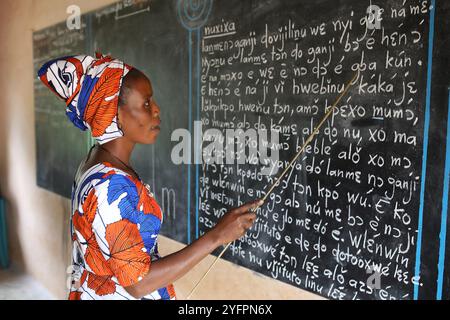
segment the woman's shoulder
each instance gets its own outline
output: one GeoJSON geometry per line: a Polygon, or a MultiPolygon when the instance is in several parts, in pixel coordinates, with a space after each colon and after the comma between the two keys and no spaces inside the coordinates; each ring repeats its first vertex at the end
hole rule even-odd
{"type": "Polygon", "coordinates": [[[131,182],[136,185],[139,185],[139,180],[135,178],[131,175],[125,171],[119,168],[114,166],[110,163],[105,161],[102,161],[91,166],[81,172],[79,170],[75,178],[75,183],[80,185],[88,181],[92,182],[93,181],[97,182],[100,180],[110,180],[113,178],[119,179],[121,181],[127,181],[131,182]]]}
{"type": "Polygon", "coordinates": [[[126,172],[114,166],[108,162],[100,162],[91,166],[82,172],[83,173],[78,172],[75,178],[74,185],[74,192],[73,196],[77,199],[72,200],[83,200],[83,196],[94,190],[96,194],[104,194],[110,201],[114,198],[121,196],[121,194],[126,193],[130,196],[137,196],[138,191],[141,187],[142,183],[126,172]]]}
{"type": "Polygon", "coordinates": [[[149,190],[147,185],[127,172],[115,167],[110,162],[97,163],[80,176],[79,185],[74,195],[74,200],[76,200],[79,206],[86,206],[85,200],[92,198],[96,200],[94,205],[98,206],[99,211],[108,212],[119,212],[122,217],[136,223],[141,219],[140,215],[152,215],[158,218],[162,222],[162,210],[153,195],[149,190]]]}

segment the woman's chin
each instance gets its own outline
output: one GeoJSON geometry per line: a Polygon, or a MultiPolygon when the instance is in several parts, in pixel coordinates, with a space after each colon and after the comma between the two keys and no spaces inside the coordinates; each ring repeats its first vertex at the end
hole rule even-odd
{"type": "Polygon", "coordinates": [[[157,133],[156,135],[152,134],[151,136],[145,138],[143,142],[140,143],[144,144],[154,144],[158,138],[158,137],[157,133]]]}

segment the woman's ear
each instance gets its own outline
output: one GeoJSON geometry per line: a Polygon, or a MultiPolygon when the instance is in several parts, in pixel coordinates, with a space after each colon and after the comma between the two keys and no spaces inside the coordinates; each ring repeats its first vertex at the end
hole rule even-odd
{"type": "Polygon", "coordinates": [[[124,119],[124,113],[123,106],[119,106],[118,108],[117,117],[117,126],[120,131],[124,134],[123,130],[122,119],[124,119]]]}

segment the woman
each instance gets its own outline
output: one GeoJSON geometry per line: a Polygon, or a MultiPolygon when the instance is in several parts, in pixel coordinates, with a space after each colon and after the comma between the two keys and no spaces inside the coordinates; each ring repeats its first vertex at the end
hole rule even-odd
{"type": "Polygon", "coordinates": [[[162,220],[162,212],[153,195],[130,164],[131,155],[136,143],[149,144],[156,142],[160,129],[160,109],[154,100],[151,82],[142,72],[118,60],[97,54],[96,58],[85,56],[65,57],[50,61],[43,65],[38,74],[43,83],[66,102],[66,112],[70,120],[82,130],[89,129],[97,142],[77,171],[72,191],[72,227],[74,280],[68,299],[175,299],[172,282],[184,275],[205,257],[218,247],[241,237],[252,225],[257,216],[249,210],[262,204],[261,200],[231,210],[220,219],[215,227],[191,244],[179,251],[162,258],[158,255],[157,238],[162,220]]]}

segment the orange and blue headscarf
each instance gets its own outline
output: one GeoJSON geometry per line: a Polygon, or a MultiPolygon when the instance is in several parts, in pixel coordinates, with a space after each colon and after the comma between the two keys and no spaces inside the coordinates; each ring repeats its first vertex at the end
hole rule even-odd
{"type": "Polygon", "coordinates": [[[66,113],[71,122],[83,131],[89,129],[93,137],[102,144],[124,135],[117,124],[119,95],[123,80],[132,67],[119,60],[97,54],[95,58],[86,55],[82,55],[58,58],[45,63],[38,72],[38,76],[45,85],[66,102],[66,113]]]}

